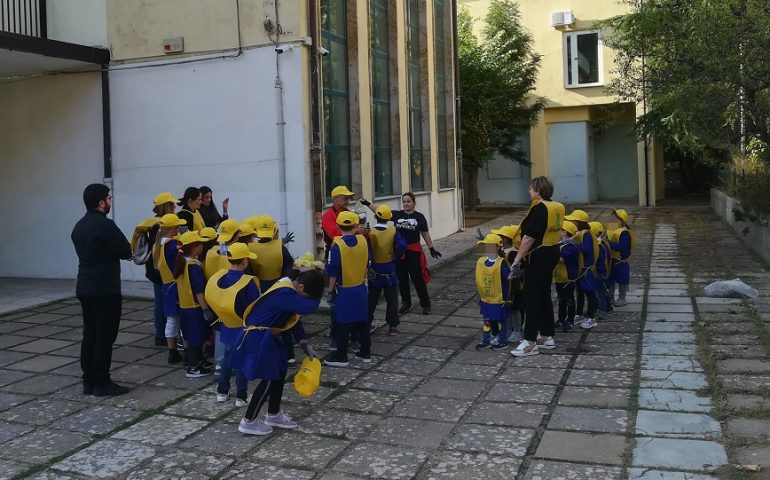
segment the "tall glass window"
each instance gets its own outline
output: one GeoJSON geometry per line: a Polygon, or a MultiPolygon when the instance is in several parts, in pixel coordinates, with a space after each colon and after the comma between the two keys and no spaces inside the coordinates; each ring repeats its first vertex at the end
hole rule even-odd
{"type": "Polygon", "coordinates": [[[440,188],[454,187],[454,163],[450,157],[449,147],[452,143],[449,136],[447,104],[450,100],[447,89],[447,61],[445,37],[446,14],[444,0],[434,0],[434,33],[436,88],[436,101],[438,161],[439,184],[440,188]]]}
{"type": "Polygon", "coordinates": [[[407,0],[407,50],[409,117],[409,161],[411,189],[416,191],[425,190],[423,156],[423,123],[421,78],[420,31],[420,15],[419,0],[407,0]]]}
{"type": "Polygon", "coordinates": [[[321,34],[323,47],[329,52],[322,60],[324,143],[327,194],[334,186],[345,185],[351,188],[351,164],[349,114],[349,102],[346,13],[345,0],[321,0],[321,34]]]}
{"type": "Polygon", "coordinates": [[[390,195],[394,194],[393,163],[392,159],[391,134],[390,71],[389,67],[390,57],[388,23],[388,11],[387,0],[371,0],[371,46],[372,68],[372,115],[373,137],[374,173],[374,187],[376,196],[390,195]]]}

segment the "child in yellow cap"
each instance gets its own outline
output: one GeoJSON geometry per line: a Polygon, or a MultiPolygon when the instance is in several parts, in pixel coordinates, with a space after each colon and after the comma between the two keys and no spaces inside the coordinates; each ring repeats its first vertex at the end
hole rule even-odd
{"type": "Polygon", "coordinates": [[[400,258],[404,254],[406,247],[406,242],[394,226],[389,223],[393,216],[390,208],[384,204],[378,206],[375,211],[376,225],[370,230],[369,241],[373,257],[370,269],[368,321],[371,330],[375,310],[381,294],[384,292],[386,301],[386,322],[389,328],[388,335],[393,336],[398,334],[399,317],[398,310],[398,278],[394,259],[400,258]]]}
{"type": "Polygon", "coordinates": [[[580,276],[577,281],[577,304],[575,321],[579,321],[580,328],[590,329],[597,325],[595,317],[597,304],[596,295],[596,282],[594,270],[598,259],[599,249],[597,240],[590,229],[588,213],[581,210],[575,210],[564,219],[575,224],[578,231],[572,237],[581,247],[584,263],[580,276]]]}
{"type": "Polygon", "coordinates": [[[574,328],[575,306],[575,286],[583,268],[583,255],[579,244],[571,238],[578,232],[576,225],[569,221],[563,221],[561,240],[559,244],[560,252],[560,259],[553,272],[554,282],[559,301],[558,306],[558,323],[564,332],[571,332],[574,328]]]}
{"type": "MultiPolygon", "coordinates": [[[[510,333],[507,341],[518,344],[522,338],[522,322],[524,305],[523,290],[523,280],[524,272],[522,268],[520,276],[516,278],[508,280],[509,284],[508,298],[507,299],[511,304],[509,320],[505,323],[510,333]]],[[[500,253],[505,260],[509,268],[515,259],[518,250],[515,244],[518,230],[518,225],[507,225],[490,232],[501,237],[502,241],[502,249],[500,253]]],[[[493,324],[492,335],[499,333],[495,328],[497,324],[493,324]]],[[[496,339],[492,339],[492,344],[497,343],[496,339]]]]}
{"type": "Polygon", "coordinates": [[[633,251],[635,244],[635,233],[628,224],[629,216],[625,210],[621,209],[613,209],[613,215],[621,222],[621,226],[609,235],[609,241],[611,249],[612,261],[612,267],[611,282],[609,286],[610,295],[614,298],[615,284],[619,287],[618,299],[613,302],[615,306],[624,306],[627,304],[626,299],[626,295],[630,281],[630,267],[628,260],[633,251]]]}
{"type": "Polygon", "coordinates": [[[611,307],[608,296],[607,289],[607,285],[611,271],[611,249],[605,237],[605,228],[601,222],[596,221],[589,223],[592,232],[597,239],[599,246],[599,254],[596,265],[596,278],[597,316],[600,319],[606,318],[607,313],[611,307]]]}
{"type": "Polygon", "coordinates": [[[177,286],[173,273],[174,266],[177,258],[179,245],[178,236],[180,226],[185,225],[185,221],[172,213],[162,215],[159,223],[160,227],[153,249],[153,255],[154,267],[159,273],[162,283],[163,308],[166,319],[164,323],[164,333],[168,350],[168,364],[176,364],[182,362],[182,357],[177,348],[177,337],[179,333],[179,312],[177,286]]]}
{"type": "Polygon", "coordinates": [[[508,335],[506,325],[510,312],[510,302],[508,301],[510,289],[508,278],[510,271],[507,261],[498,254],[504,243],[499,235],[491,233],[477,243],[482,249],[483,256],[478,259],[475,272],[476,285],[479,296],[480,313],[483,319],[483,324],[481,341],[474,347],[478,350],[490,348],[494,350],[500,350],[506,348],[508,335]],[[491,338],[494,323],[496,325],[497,341],[493,343],[491,338]]]}

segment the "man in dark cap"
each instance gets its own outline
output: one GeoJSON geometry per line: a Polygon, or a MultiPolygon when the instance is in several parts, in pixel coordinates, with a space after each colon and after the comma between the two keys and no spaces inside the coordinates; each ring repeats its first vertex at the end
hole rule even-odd
{"type": "Polygon", "coordinates": [[[112,220],[106,217],[112,206],[112,198],[109,188],[102,184],[91,184],[84,189],[83,198],[87,211],[74,227],[71,236],[79,261],[76,294],[82,306],[84,327],[81,348],[81,366],[83,373],[83,393],[98,396],[111,396],[125,394],[130,390],[113,382],[109,375],[113,345],[118,333],[122,307],[122,299],[119,261],[130,259],[132,254],[129,242],[112,220]]]}

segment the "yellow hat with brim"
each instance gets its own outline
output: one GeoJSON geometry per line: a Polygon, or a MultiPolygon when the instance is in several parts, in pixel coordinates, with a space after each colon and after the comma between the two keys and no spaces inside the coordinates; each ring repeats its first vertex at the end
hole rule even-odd
{"type": "Polygon", "coordinates": [[[484,238],[484,239],[477,242],[477,245],[486,244],[488,244],[502,246],[502,240],[500,236],[494,233],[488,233],[484,238]]]}
{"type": "Polygon", "coordinates": [[[589,226],[592,233],[597,236],[605,231],[605,229],[602,223],[597,221],[592,221],[594,222],[589,222],[589,226]]]}
{"type": "Polygon", "coordinates": [[[180,236],[178,240],[182,245],[188,245],[194,243],[199,243],[204,241],[200,236],[197,231],[187,231],[180,236]]]}
{"type": "Polygon", "coordinates": [[[246,258],[250,259],[255,260],[257,259],[257,255],[249,250],[248,246],[242,243],[236,243],[227,247],[227,255],[228,259],[233,260],[240,260],[246,258]]]}
{"type": "Polygon", "coordinates": [[[629,216],[627,212],[623,209],[613,209],[613,214],[620,219],[625,223],[627,223],[629,218],[629,216]]]}
{"type": "Polygon", "coordinates": [[[355,195],[354,192],[350,191],[346,186],[337,186],[331,190],[331,197],[333,198],[339,196],[351,196],[351,197],[355,195]]]}
{"type": "Polygon", "coordinates": [[[342,226],[354,226],[359,224],[359,217],[354,212],[348,211],[344,211],[339,213],[336,219],[337,225],[342,226]]]}
{"type": "Polygon", "coordinates": [[[516,232],[516,229],[511,226],[506,226],[501,227],[497,229],[492,230],[491,233],[503,237],[513,240],[516,232]]]}
{"type": "Polygon", "coordinates": [[[218,236],[217,232],[214,228],[210,227],[205,227],[199,231],[199,236],[202,238],[204,242],[208,242],[216,240],[218,236]]]}
{"type": "Polygon", "coordinates": [[[392,211],[390,207],[386,205],[379,205],[375,211],[376,216],[384,220],[390,220],[392,217],[392,211]]]}
{"type": "Polygon", "coordinates": [[[239,233],[239,226],[238,222],[233,219],[229,219],[222,222],[219,227],[219,241],[224,243],[228,242],[232,240],[235,234],[239,233]]]}
{"type": "Polygon", "coordinates": [[[244,219],[242,223],[247,223],[251,225],[256,229],[258,224],[261,217],[261,215],[253,215],[255,216],[248,217],[244,219]]]}
{"type": "Polygon", "coordinates": [[[260,238],[273,238],[277,229],[277,225],[275,221],[272,216],[266,214],[259,217],[258,218],[255,226],[256,230],[256,235],[260,238]]]}
{"type": "Polygon", "coordinates": [[[186,220],[179,218],[176,214],[170,213],[162,216],[160,220],[160,225],[167,228],[172,227],[176,227],[186,225],[186,220]]]}
{"type": "Polygon", "coordinates": [[[155,206],[159,206],[167,203],[171,203],[178,204],[179,200],[173,196],[170,192],[162,192],[155,197],[153,201],[155,206]]]}
{"type": "Polygon", "coordinates": [[[576,221],[588,223],[590,218],[586,212],[582,210],[575,210],[569,215],[564,217],[565,220],[572,221],[576,221]]]}
{"type": "Polygon", "coordinates": [[[240,236],[244,236],[255,235],[256,231],[253,225],[249,223],[245,222],[244,222],[240,224],[239,228],[240,236]]]}
{"type": "Polygon", "coordinates": [[[574,235],[576,234],[578,230],[576,225],[570,221],[564,221],[562,224],[562,230],[566,231],[569,235],[574,235]]]}

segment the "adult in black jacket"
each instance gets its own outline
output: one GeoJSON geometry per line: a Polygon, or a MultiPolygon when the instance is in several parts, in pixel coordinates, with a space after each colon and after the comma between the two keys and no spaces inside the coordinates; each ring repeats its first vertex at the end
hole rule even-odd
{"type": "Polygon", "coordinates": [[[84,189],[83,198],[87,211],[74,227],[71,236],[79,261],[76,289],[76,294],[82,306],[84,328],[81,349],[81,366],[83,373],[83,393],[100,396],[127,394],[129,388],[113,383],[109,375],[113,343],[117,337],[122,307],[122,299],[119,261],[130,259],[132,254],[129,242],[113,221],[107,218],[112,202],[109,188],[102,184],[91,184],[84,189]]]}

